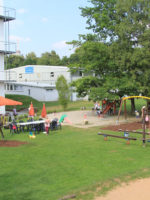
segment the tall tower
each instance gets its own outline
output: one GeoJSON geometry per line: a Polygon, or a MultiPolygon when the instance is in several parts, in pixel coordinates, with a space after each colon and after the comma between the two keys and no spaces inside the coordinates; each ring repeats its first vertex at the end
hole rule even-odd
{"type": "MultiPolygon", "coordinates": [[[[4,85],[7,78],[7,77],[4,70],[4,59],[5,55],[15,53],[16,51],[16,44],[12,43],[10,43],[9,38],[9,23],[10,21],[15,19],[16,15],[16,13],[15,9],[4,7],[3,6],[3,0],[0,0],[0,96],[5,96],[4,89],[4,85]]],[[[0,106],[0,114],[4,114],[5,112],[5,106],[0,106]]]]}

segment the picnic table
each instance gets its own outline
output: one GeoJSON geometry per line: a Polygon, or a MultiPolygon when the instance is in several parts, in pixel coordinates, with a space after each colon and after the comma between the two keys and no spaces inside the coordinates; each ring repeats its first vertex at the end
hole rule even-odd
{"type": "Polygon", "coordinates": [[[23,122],[18,122],[17,125],[21,125],[24,126],[28,125],[41,124],[45,123],[45,120],[37,120],[39,121],[35,121],[23,122]]]}

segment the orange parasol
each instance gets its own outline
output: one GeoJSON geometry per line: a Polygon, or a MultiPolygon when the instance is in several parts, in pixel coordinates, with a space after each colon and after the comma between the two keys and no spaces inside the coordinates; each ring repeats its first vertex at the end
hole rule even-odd
{"type": "Polygon", "coordinates": [[[0,96],[0,106],[11,105],[22,105],[22,102],[20,102],[13,100],[0,96]]]}
{"type": "Polygon", "coordinates": [[[29,116],[34,116],[35,115],[34,110],[34,108],[32,102],[31,103],[29,109],[29,116]]]}
{"type": "Polygon", "coordinates": [[[47,114],[46,110],[45,103],[43,103],[43,106],[41,114],[42,117],[45,118],[47,114]]]}

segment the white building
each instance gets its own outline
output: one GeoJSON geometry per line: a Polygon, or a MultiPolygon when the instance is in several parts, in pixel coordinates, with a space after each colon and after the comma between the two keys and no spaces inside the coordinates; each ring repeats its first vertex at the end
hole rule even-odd
{"type": "MultiPolygon", "coordinates": [[[[15,49],[16,47],[14,43],[10,43],[9,40],[9,21],[14,20],[15,18],[15,14],[16,14],[14,9],[3,7],[3,0],[0,0],[0,96],[5,96],[4,87],[5,82],[7,78],[4,69],[4,56],[8,54],[15,53],[15,49]]],[[[3,114],[5,113],[5,106],[0,106],[0,113],[3,114]]]]}
{"type": "MultiPolygon", "coordinates": [[[[8,70],[6,70],[7,78],[8,76],[9,80],[5,85],[5,88],[6,94],[17,94],[30,96],[40,101],[57,101],[58,99],[58,94],[56,88],[56,82],[59,76],[62,75],[65,77],[68,83],[71,83],[72,81],[82,77],[83,73],[82,72],[78,72],[73,74],[70,72],[68,67],[64,66],[53,66],[33,65],[23,66],[16,68],[8,70]]],[[[77,97],[76,93],[73,92],[71,95],[71,100],[73,101],[80,100],[77,97]]]]}

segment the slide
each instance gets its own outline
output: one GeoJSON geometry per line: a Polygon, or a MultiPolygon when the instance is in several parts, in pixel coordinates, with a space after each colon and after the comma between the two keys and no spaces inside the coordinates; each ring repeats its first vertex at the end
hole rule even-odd
{"type": "Polygon", "coordinates": [[[112,106],[111,104],[108,104],[104,110],[103,110],[102,114],[106,114],[112,106]]]}

